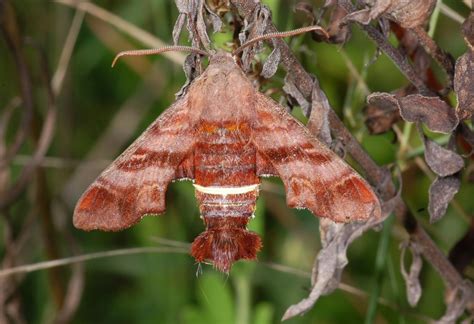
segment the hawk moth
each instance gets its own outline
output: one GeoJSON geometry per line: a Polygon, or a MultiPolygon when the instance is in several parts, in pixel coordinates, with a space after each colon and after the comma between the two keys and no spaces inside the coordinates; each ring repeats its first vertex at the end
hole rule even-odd
{"type": "Polygon", "coordinates": [[[259,191],[260,176],[279,176],[285,185],[287,203],[289,207],[309,209],[314,215],[328,218],[336,222],[364,221],[371,217],[380,217],[381,211],[378,200],[368,183],[339,157],[309,133],[307,129],[276,102],[257,91],[230,54],[225,52],[218,52],[211,56],[209,65],[201,75],[193,80],[186,93],[151,124],[136,141],[117,158],[88,188],[77,203],[73,219],[74,225],[79,229],[115,231],[127,228],[138,222],[145,214],[162,214],[165,210],[165,194],[170,182],[181,179],[192,179],[201,215],[206,227],[205,231],[196,238],[192,244],[191,253],[197,262],[211,261],[218,270],[229,272],[232,264],[239,259],[254,259],[262,244],[258,235],[247,230],[247,225],[254,212],[259,191]]]}

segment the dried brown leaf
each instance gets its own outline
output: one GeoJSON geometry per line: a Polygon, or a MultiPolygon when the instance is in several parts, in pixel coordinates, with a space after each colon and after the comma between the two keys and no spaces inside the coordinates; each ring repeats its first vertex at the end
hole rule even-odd
{"type": "Polygon", "coordinates": [[[204,0],[174,0],[179,12],[178,18],[173,29],[173,40],[175,44],[178,42],[179,38],[184,22],[186,22],[186,27],[189,33],[189,36],[192,42],[193,47],[201,48],[201,46],[208,50],[210,49],[210,40],[207,31],[207,27],[204,18],[205,9],[204,6],[204,0]]]}
{"type": "Polygon", "coordinates": [[[206,11],[208,14],[208,18],[210,21],[213,27],[213,33],[220,32],[222,28],[222,21],[219,15],[217,14],[205,3],[205,7],[206,11]]]}
{"type": "Polygon", "coordinates": [[[310,107],[310,103],[306,100],[304,96],[295,85],[287,75],[284,80],[284,84],[283,88],[284,92],[296,100],[296,101],[300,106],[302,110],[306,115],[309,111],[310,107]]]}
{"type": "Polygon", "coordinates": [[[455,68],[454,85],[454,89],[457,95],[458,100],[457,113],[460,120],[468,119],[474,115],[474,53],[471,49],[457,60],[455,68]]]}
{"type": "Polygon", "coordinates": [[[327,97],[320,87],[318,82],[315,78],[312,91],[311,113],[307,125],[307,127],[310,131],[313,134],[320,140],[329,147],[331,147],[332,141],[330,130],[329,118],[329,114],[330,106],[327,97]]]}
{"type": "Polygon", "coordinates": [[[444,148],[435,142],[427,138],[421,132],[420,136],[422,136],[425,146],[425,159],[428,165],[438,176],[445,177],[452,175],[460,171],[464,167],[464,162],[461,156],[455,152],[448,149],[444,148]]]}
{"type": "Polygon", "coordinates": [[[425,0],[421,1],[405,0],[367,0],[365,1],[370,7],[354,12],[347,16],[346,20],[355,21],[363,24],[367,24],[372,20],[377,19],[382,16],[394,21],[404,28],[411,28],[425,24],[432,12],[436,4],[436,0],[425,0]]]}
{"type": "Polygon", "coordinates": [[[344,44],[348,41],[351,36],[351,30],[349,24],[343,24],[343,19],[347,16],[347,11],[337,4],[333,9],[330,16],[329,21],[327,28],[327,31],[330,37],[328,39],[330,43],[339,44],[344,44]]]}
{"type": "MultiPolygon", "coordinates": [[[[321,295],[328,294],[338,287],[343,269],[347,265],[348,261],[346,253],[349,245],[357,238],[369,229],[379,226],[386,218],[390,213],[394,205],[389,202],[383,205],[383,216],[379,219],[370,219],[365,223],[350,223],[346,224],[336,223],[326,219],[320,219],[320,227],[322,248],[319,252],[313,269],[312,284],[312,289],[309,296],[298,303],[289,307],[281,320],[285,320],[304,313],[311,309],[321,295]],[[389,209],[385,208],[389,205],[389,209]]],[[[393,199],[400,199],[397,197],[393,199]]]]}
{"type": "Polygon", "coordinates": [[[179,41],[179,38],[182,31],[182,29],[186,20],[186,15],[184,14],[179,14],[179,15],[177,19],[173,28],[172,35],[173,41],[173,45],[178,45],[179,41]]]}
{"type": "Polygon", "coordinates": [[[474,12],[471,11],[470,15],[466,19],[462,25],[462,29],[466,42],[472,46],[474,46],[474,12]]]}
{"type": "Polygon", "coordinates": [[[413,242],[402,244],[401,249],[401,260],[400,264],[401,268],[401,273],[405,281],[406,287],[407,299],[411,307],[415,307],[420,299],[422,292],[422,288],[419,280],[419,276],[422,269],[423,264],[421,254],[421,247],[413,242]],[[407,248],[409,248],[411,252],[412,256],[412,262],[410,266],[409,272],[406,271],[405,262],[405,253],[407,248]]]}
{"type": "MultiPolygon", "coordinates": [[[[264,34],[266,29],[268,25],[271,21],[271,11],[266,6],[259,4],[254,11],[253,15],[251,20],[244,19],[244,25],[241,32],[239,34],[239,40],[241,44],[243,44],[248,41],[264,34]]],[[[250,46],[244,49],[241,57],[242,63],[242,67],[246,72],[250,71],[251,63],[255,54],[261,51],[263,47],[263,42],[258,42],[254,45],[250,46]]]]}
{"type": "Polygon", "coordinates": [[[458,123],[458,119],[454,110],[445,102],[437,97],[428,97],[416,94],[399,98],[400,105],[399,105],[401,117],[405,120],[411,122],[423,122],[432,132],[448,133],[452,132],[456,127],[458,123]]]}
{"type": "Polygon", "coordinates": [[[184,73],[185,71],[186,81],[184,85],[181,88],[175,95],[176,99],[177,99],[184,95],[192,81],[193,80],[199,75],[197,67],[199,57],[196,55],[198,54],[192,53],[186,57],[183,67],[184,73]]]}
{"type": "Polygon", "coordinates": [[[299,12],[304,13],[309,20],[309,24],[312,25],[314,25],[316,21],[316,17],[313,9],[313,5],[307,2],[303,1],[301,1],[296,4],[294,8],[296,12],[299,12]]]}
{"type": "Polygon", "coordinates": [[[399,107],[397,99],[392,95],[385,93],[373,93],[367,97],[368,106],[365,111],[366,115],[366,120],[365,122],[371,134],[380,134],[386,132],[391,129],[392,125],[396,123],[400,118],[399,107]]]}
{"type": "Polygon", "coordinates": [[[273,49],[273,50],[268,57],[264,64],[262,69],[261,76],[267,79],[271,78],[277,71],[279,63],[280,63],[281,56],[279,47],[274,44],[273,49]]]}
{"type": "Polygon", "coordinates": [[[418,26],[424,25],[426,23],[434,9],[436,4],[436,0],[425,0],[421,1],[405,0],[391,0],[392,3],[390,7],[387,11],[388,17],[398,23],[404,28],[412,28],[418,26]]]}
{"type": "Polygon", "coordinates": [[[197,6],[196,5],[197,11],[195,17],[196,17],[195,26],[200,41],[206,50],[210,49],[211,42],[207,32],[207,27],[204,18],[204,0],[195,0],[198,1],[197,6]]]}
{"type": "Polygon", "coordinates": [[[371,131],[377,133],[387,131],[398,119],[398,112],[405,121],[412,122],[423,122],[431,131],[443,133],[449,133],[453,131],[458,124],[458,119],[454,110],[446,103],[437,97],[428,97],[417,94],[402,96],[386,93],[373,93],[367,97],[368,106],[367,115],[367,125],[371,131]]]}
{"type": "Polygon", "coordinates": [[[175,4],[180,14],[187,14],[191,13],[193,1],[185,0],[175,0],[175,4]]]}
{"type": "Polygon", "coordinates": [[[450,202],[459,190],[461,183],[459,178],[456,174],[452,176],[442,177],[437,177],[430,187],[429,192],[429,200],[428,209],[430,216],[430,222],[433,223],[441,219],[444,215],[450,202]]]}
{"type": "Polygon", "coordinates": [[[445,313],[442,318],[435,322],[437,324],[455,323],[468,307],[470,302],[474,296],[474,289],[472,283],[466,280],[460,285],[454,289],[448,297],[446,302],[447,306],[445,313]]]}
{"type": "Polygon", "coordinates": [[[351,21],[360,23],[361,24],[366,25],[370,23],[373,18],[371,16],[371,10],[370,8],[367,8],[356,11],[355,11],[345,16],[343,23],[346,24],[351,21]]]}
{"type": "Polygon", "coordinates": [[[178,43],[181,32],[187,17],[191,12],[192,10],[192,2],[187,0],[175,0],[175,4],[178,10],[179,14],[174,26],[172,33],[173,41],[174,45],[177,45],[178,43]]]}

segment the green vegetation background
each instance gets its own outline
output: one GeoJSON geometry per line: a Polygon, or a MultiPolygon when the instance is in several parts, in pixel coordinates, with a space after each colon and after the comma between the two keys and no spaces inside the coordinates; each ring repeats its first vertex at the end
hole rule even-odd
{"type": "MultiPolygon", "coordinates": [[[[261,324],[278,322],[287,307],[307,296],[310,288],[309,275],[314,257],[320,248],[318,220],[306,211],[288,209],[285,205],[281,181],[267,179],[251,228],[259,233],[265,244],[257,262],[237,262],[229,276],[217,272],[207,265],[202,265],[202,274],[196,276],[198,267],[188,254],[139,254],[93,260],[85,264],[85,288],[74,323],[252,323],[261,324]],[[269,267],[270,262],[301,270],[293,273],[269,267]]],[[[113,142],[106,144],[118,153],[101,157],[111,160],[169,105],[185,80],[181,67],[162,56],[135,59],[135,69],[121,61],[113,70],[109,65],[118,50],[144,47],[140,43],[119,33],[107,23],[86,14],[58,102],[59,116],[55,138],[48,155],[79,163],[95,145],[114,117],[128,100],[139,92],[152,100],[140,98],[138,102],[151,102],[151,106],[137,106],[139,125],[131,130],[126,123],[119,130],[133,133],[125,144],[115,148],[113,142]],[[153,84],[144,84],[144,76],[154,68],[153,84]]],[[[402,227],[395,219],[384,232],[370,231],[353,243],[348,252],[349,262],[341,281],[364,292],[360,295],[341,290],[321,298],[309,313],[287,323],[358,323],[366,320],[371,295],[379,293],[375,323],[423,323],[428,318],[439,318],[444,312],[444,287],[438,275],[426,262],[420,277],[424,291],[418,307],[410,308],[407,303],[404,284],[400,272],[400,242],[407,238],[402,227]],[[376,253],[382,253],[383,267],[375,267],[376,253]],[[389,238],[387,248],[379,250],[384,235],[389,238]]],[[[313,43],[309,35],[295,37],[290,43],[307,69],[317,76],[331,103],[377,162],[381,164],[397,163],[398,145],[392,132],[372,137],[363,126],[364,94],[348,67],[350,61],[363,77],[370,91],[392,91],[408,84],[395,66],[383,55],[367,66],[375,54],[375,47],[356,27],[353,36],[346,46],[313,43]]],[[[64,202],[67,212],[55,215],[55,221],[70,228],[80,247],[82,254],[130,247],[157,246],[156,237],[190,243],[204,228],[199,216],[191,182],[179,182],[171,184],[167,197],[167,213],[159,217],[146,217],[137,225],[120,233],[84,232],[73,229],[71,222],[74,201],[67,201],[63,196],[69,177],[74,174],[77,163],[66,164],[61,167],[45,167],[52,200],[64,202]]],[[[75,10],[52,1],[23,0],[14,2],[24,34],[30,36],[45,48],[53,71],[56,67],[75,10]]],[[[429,225],[427,211],[415,212],[427,206],[430,179],[413,165],[413,160],[406,160],[401,166],[405,172],[404,197],[440,248],[447,253],[469,227],[451,206],[443,220],[434,225],[429,225]]],[[[178,14],[173,1],[158,0],[124,1],[97,0],[93,2],[170,44],[173,25],[178,14]]],[[[47,270],[27,274],[21,286],[25,316],[30,323],[47,323],[55,309],[47,270]]],[[[455,57],[465,52],[459,24],[441,14],[436,26],[435,40],[455,57]]],[[[17,93],[17,82],[11,58],[4,42],[0,42],[0,107],[17,93]]],[[[294,1],[266,0],[273,12],[273,18],[280,30],[288,30],[305,24],[304,16],[293,12],[294,1]]],[[[23,263],[45,261],[44,240],[36,230],[23,263]]],[[[473,188],[464,186],[456,198],[466,211],[474,211],[473,188]]],[[[12,211],[13,217],[21,217],[36,208],[25,194],[12,211]]],[[[466,17],[468,10],[461,1],[443,2],[466,17]]],[[[65,239],[58,234],[57,242],[64,258],[72,254],[65,239]]],[[[265,88],[281,89],[284,74],[280,71],[265,88]]],[[[212,36],[217,46],[222,47],[230,37],[229,33],[212,36]]],[[[409,142],[414,150],[421,145],[417,136],[412,136],[409,142]]],[[[89,173],[97,175],[106,164],[101,161],[89,173]]],[[[77,198],[85,188],[72,188],[77,198]]],[[[70,271],[63,267],[60,273],[66,279],[70,271]]],[[[44,99],[44,89],[36,89],[38,97],[44,99]]],[[[304,119],[297,109],[296,117],[304,119]]]]}

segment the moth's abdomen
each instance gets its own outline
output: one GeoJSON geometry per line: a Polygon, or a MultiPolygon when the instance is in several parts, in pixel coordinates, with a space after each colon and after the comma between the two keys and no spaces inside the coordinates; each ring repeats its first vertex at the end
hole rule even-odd
{"type": "Polygon", "coordinates": [[[216,124],[208,123],[202,123],[200,131],[201,135],[194,152],[195,180],[195,186],[196,196],[199,203],[202,217],[250,217],[253,213],[258,193],[259,180],[256,174],[256,150],[250,142],[250,130],[247,123],[238,124],[229,122],[216,124]]]}
{"type": "Polygon", "coordinates": [[[200,212],[202,217],[251,217],[254,213],[256,202],[258,195],[258,184],[246,186],[234,187],[202,187],[195,184],[196,196],[200,206],[200,212]],[[247,191],[242,193],[236,193],[238,190],[247,191]]]}
{"type": "Polygon", "coordinates": [[[193,243],[191,253],[199,263],[208,259],[221,271],[228,272],[233,262],[242,259],[254,259],[261,246],[260,238],[246,229],[247,224],[255,210],[258,193],[259,180],[256,174],[256,150],[250,142],[250,129],[247,123],[224,122],[216,123],[207,123],[203,122],[199,132],[200,136],[194,152],[195,192],[199,205],[201,216],[206,226],[206,231],[199,235],[193,243]]]}

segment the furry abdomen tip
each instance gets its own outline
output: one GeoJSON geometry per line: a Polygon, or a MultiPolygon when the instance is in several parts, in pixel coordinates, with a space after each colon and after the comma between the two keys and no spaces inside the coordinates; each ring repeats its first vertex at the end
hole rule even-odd
{"type": "Polygon", "coordinates": [[[262,246],[261,240],[257,234],[248,231],[245,227],[248,221],[247,217],[215,217],[206,219],[207,230],[199,235],[194,241],[191,248],[191,253],[198,263],[207,260],[212,262],[215,268],[223,272],[228,273],[233,263],[241,259],[246,259],[250,260],[255,259],[258,252],[262,246]]]}

